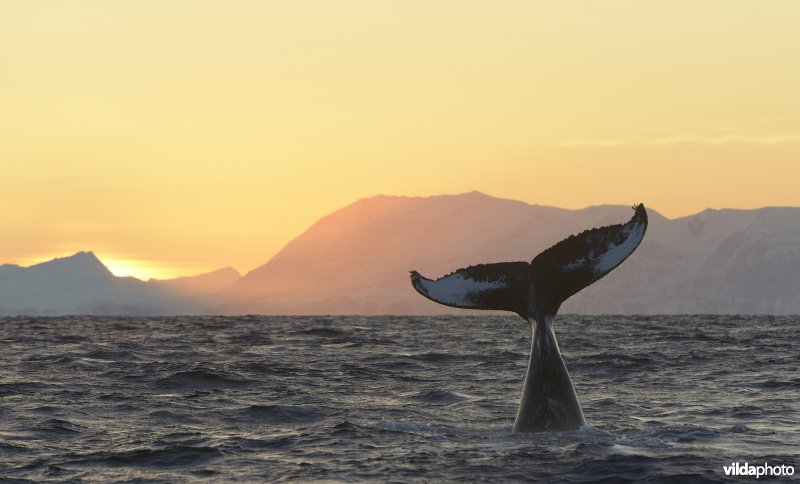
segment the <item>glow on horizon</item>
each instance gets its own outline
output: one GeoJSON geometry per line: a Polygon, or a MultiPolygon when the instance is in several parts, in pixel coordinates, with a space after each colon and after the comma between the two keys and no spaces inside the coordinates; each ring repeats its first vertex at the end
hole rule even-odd
{"type": "Polygon", "coordinates": [[[183,268],[183,269],[171,267],[167,264],[144,260],[116,259],[103,258],[102,256],[97,256],[101,261],[109,270],[114,275],[118,277],[133,277],[145,281],[152,279],[169,279],[189,275],[197,275],[204,271],[195,270],[183,268]]]}
{"type": "MultiPolygon", "coordinates": [[[[152,279],[171,279],[186,276],[198,275],[210,271],[205,268],[189,267],[177,267],[169,261],[139,260],[107,257],[103,254],[94,253],[100,261],[115,277],[132,277],[144,281],[152,279]]],[[[54,259],[72,256],[78,251],[69,251],[65,252],[23,259],[0,261],[0,266],[4,263],[13,264],[22,267],[28,267],[48,262],[54,259]]]]}
{"type": "Polygon", "coordinates": [[[378,194],[424,196],[477,190],[494,196],[569,208],[608,203],[627,205],[640,202],[672,218],[712,208],[754,208],[771,205],[800,205],[800,97],[796,93],[800,80],[800,2],[682,1],[655,3],[635,1],[565,2],[452,0],[392,2],[364,0],[278,2],[134,1],[76,0],[72,2],[9,0],[0,3],[0,180],[0,263],[62,257],[84,249],[112,256],[116,273],[160,278],[194,274],[232,265],[244,273],[261,265],[317,219],[360,198],[378,194]]]}

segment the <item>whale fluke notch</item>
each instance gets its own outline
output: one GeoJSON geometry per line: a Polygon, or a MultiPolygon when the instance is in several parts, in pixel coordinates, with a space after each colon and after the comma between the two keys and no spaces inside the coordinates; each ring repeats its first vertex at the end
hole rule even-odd
{"type": "Polygon", "coordinates": [[[530,323],[532,334],[531,356],[518,413],[513,428],[515,432],[530,432],[575,430],[586,423],[569,375],[558,347],[552,321],[564,301],[612,271],[634,252],[643,239],[648,225],[648,217],[643,204],[633,205],[634,215],[627,223],[606,226],[585,231],[567,238],[540,253],[530,262],[507,262],[475,265],[457,270],[436,280],[425,278],[416,271],[411,271],[412,286],[422,295],[438,303],[457,308],[513,311],[530,323]]]}

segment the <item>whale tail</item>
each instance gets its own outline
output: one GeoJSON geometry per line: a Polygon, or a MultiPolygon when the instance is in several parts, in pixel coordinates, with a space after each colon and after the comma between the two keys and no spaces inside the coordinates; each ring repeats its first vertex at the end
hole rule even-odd
{"type": "Polygon", "coordinates": [[[643,203],[633,207],[635,213],[627,223],[591,229],[565,239],[537,255],[531,262],[509,262],[477,265],[461,269],[435,280],[425,278],[415,271],[410,272],[412,284],[419,293],[431,300],[452,307],[474,309],[506,310],[515,312],[530,322],[532,334],[531,354],[519,408],[513,428],[515,432],[530,432],[575,430],[585,425],[585,419],[569,374],[559,350],[552,324],[552,320],[563,302],[571,296],[600,279],[618,266],[638,247],[646,232],[648,220],[643,203]]]}
{"type": "Polygon", "coordinates": [[[423,296],[441,304],[458,308],[512,311],[527,319],[539,319],[547,315],[555,315],[563,302],[576,293],[600,279],[621,264],[638,246],[644,237],[648,223],[648,217],[643,204],[633,206],[634,215],[627,223],[595,228],[567,238],[540,253],[530,262],[508,262],[476,265],[461,269],[435,280],[425,278],[416,271],[411,271],[412,286],[423,296]]]}

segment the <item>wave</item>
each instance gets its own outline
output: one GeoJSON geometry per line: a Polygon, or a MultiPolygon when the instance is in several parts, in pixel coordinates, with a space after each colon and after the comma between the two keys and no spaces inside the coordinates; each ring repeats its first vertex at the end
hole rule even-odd
{"type": "Polygon", "coordinates": [[[427,391],[421,391],[406,395],[409,400],[419,401],[434,405],[448,405],[462,402],[468,399],[468,397],[452,392],[440,390],[431,390],[427,391]]]}
{"type": "Polygon", "coordinates": [[[291,334],[314,336],[322,338],[352,338],[352,333],[341,330],[340,329],[324,327],[314,327],[293,332],[291,334]]]}
{"type": "Polygon", "coordinates": [[[39,423],[33,427],[33,430],[49,434],[54,434],[63,437],[71,435],[79,434],[84,428],[69,421],[54,418],[39,423]]]}
{"type": "Polygon", "coordinates": [[[796,379],[784,381],[770,379],[760,382],[756,383],[754,386],[758,388],[767,389],[779,389],[800,388],[800,379],[796,379]]]}
{"type": "Polygon", "coordinates": [[[255,381],[244,378],[239,375],[230,372],[206,369],[196,369],[176,372],[164,377],[155,380],[153,384],[156,388],[185,390],[190,389],[219,389],[246,386],[254,383],[255,381]]]}
{"type": "Polygon", "coordinates": [[[46,389],[49,385],[42,382],[35,381],[10,383],[0,383],[0,397],[6,397],[16,395],[32,394],[40,392],[46,389]]]}
{"type": "Polygon", "coordinates": [[[266,405],[252,405],[236,412],[236,417],[247,421],[268,424],[285,424],[315,422],[323,419],[329,414],[317,408],[306,406],[297,405],[297,406],[274,404],[266,405]]]}
{"type": "Polygon", "coordinates": [[[92,465],[90,466],[100,465],[113,467],[124,466],[134,466],[163,468],[193,466],[208,463],[223,456],[222,452],[218,449],[213,447],[191,446],[176,445],[162,448],[146,448],[136,449],[120,452],[96,452],[70,460],[62,464],[92,465]]]}

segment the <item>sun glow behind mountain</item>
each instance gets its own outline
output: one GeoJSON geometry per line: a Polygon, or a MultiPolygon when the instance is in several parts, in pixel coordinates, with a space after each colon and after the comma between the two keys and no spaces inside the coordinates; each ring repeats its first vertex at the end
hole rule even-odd
{"type": "Polygon", "coordinates": [[[161,279],[170,277],[165,273],[160,271],[147,261],[116,259],[107,259],[102,259],[107,268],[117,277],[133,277],[145,281],[151,278],[161,279]]]}
{"type": "Polygon", "coordinates": [[[612,0],[605,2],[434,1],[380,2],[365,0],[282,2],[37,1],[0,1],[0,41],[4,46],[0,74],[0,225],[0,262],[19,262],[95,248],[117,262],[115,273],[157,278],[192,274],[230,265],[245,271],[259,266],[318,218],[363,197],[380,193],[422,196],[478,190],[497,196],[572,209],[603,203],[629,204],[643,201],[672,217],[696,213],[707,207],[752,208],[769,205],[800,205],[796,182],[800,175],[800,100],[795,91],[800,82],[800,2],[675,1],[658,3],[612,0]]]}
{"type": "MultiPolygon", "coordinates": [[[[176,266],[169,261],[142,260],[122,258],[97,251],[96,256],[101,262],[115,277],[132,277],[144,281],[151,279],[170,279],[187,275],[194,275],[206,272],[205,268],[182,267],[176,266]]],[[[24,259],[4,261],[6,263],[10,263],[24,267],[28,267],[40,264],[69,255],[68,253],[59,253],[46,256],[24,259]]]]}
{"type": "Polygon", "coordinates": [[[161,280],[196,275],[218,269],[220,267],[195,266],[177,263],[165,260],[147,260],[116,258],[108,258],[98,255],[102,261],[115,276],[122,277],[133,277],[145,281],[152,279],[156,279],[161,280]]]}

